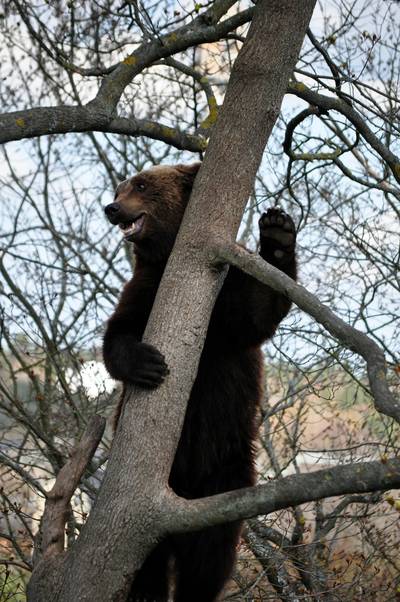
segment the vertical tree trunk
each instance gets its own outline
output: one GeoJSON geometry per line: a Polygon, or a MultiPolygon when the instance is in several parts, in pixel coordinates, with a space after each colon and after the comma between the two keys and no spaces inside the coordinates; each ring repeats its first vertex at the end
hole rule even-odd
{"type": "Polygon", "coordinates": [[[125,600],[132,579],[151,549],[167,529],[164,500],[167,493],[167,481],[182,426],[186,405],[195,376],[212,309],[226,271],[212,269],[211,244],[213,240],[232,241],[235,237],[267,141],[276,119],[314,7],[315,0],[259,0],[247,39],[235,63],[227,92],[174,249],[167,266],[146,332],[145,340],[152,343],[164,353],[171,372],[165,383],[156,391],[131,390],[116,436],[98,499],[78,540],[66,556],[55,560],[56,565],[39,565],[32,578],[29,589],[29,601],[49,600],[66,602],[125,600]]]}

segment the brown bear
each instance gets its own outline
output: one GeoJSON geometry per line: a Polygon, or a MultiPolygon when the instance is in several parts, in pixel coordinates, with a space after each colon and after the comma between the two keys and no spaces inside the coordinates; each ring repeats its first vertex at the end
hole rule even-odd
{"type": "MultiPolygon", "coordinates": [[[[231,266],[213,310],[197,375],[188,404],[183,429],[170,476],[170,485],[177,494],[188,499],[198,498],[253,485],[255,481],[254,445],[257,429],[257,409],[262,393],[263,370],[262,343],[273,335],[278,325],[288,312],[291,304],[287,298],[231,266]]],[[[106,215],[111,223],[119,226],[125,239],[133,243],[136,260],[133,278],[126,284],[115,312],[109,320],[104,339],[104,362],[111,376],[117,380],[143,387],[157,387],[169,373],[163,355],[151,345],[141,341],[162,274],[176,237],[200,164],[152,167],[121,183],[117,188],[114,201],[105,208],[106,215]]],[[[189,534],[170,536],[156,548],[146,561],[133,584],[129,600],[137,602],[167,602],[170,589],[171,558],[174,564],[174,602],[214,602],[232,572],[241,525],[237,522],[189,534]]],[[[296,233],[292,219],[279,208],[271,208],[259,219],[261,257],[282,270],[292,278],[296,277],[295,243],[296,233]]],[[[121,411],[120,406],[117,411],[117,421],[121,411]]]]}

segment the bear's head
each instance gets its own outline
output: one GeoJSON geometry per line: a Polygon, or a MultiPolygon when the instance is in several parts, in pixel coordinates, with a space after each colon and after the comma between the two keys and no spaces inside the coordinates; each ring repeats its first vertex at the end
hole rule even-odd
{"type": "Polygon", "coordinates": [[[165,165],[155,166],[143,171],[119,184],[116,190],[114,201],[105,207],[105,214],[111,223],[119,226],[125,239],[134,243],[136,253],[150,261],[159,261],[165,259],[171,251],[192,189],[195,177],[201,164],[195,163],[188,165],[165,165]]]}

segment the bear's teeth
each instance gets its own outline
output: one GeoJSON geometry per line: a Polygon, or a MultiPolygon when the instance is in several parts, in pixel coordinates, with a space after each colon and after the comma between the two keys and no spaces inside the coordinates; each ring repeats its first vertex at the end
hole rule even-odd
{"type": "Polygon", "coordinates": [[[125,232],[130,231],[135,226],[134,221],[133,223],[127,224],[128,223],[120,224],[119,225],[120,229],[124,231],[125,232]]]}
{"type": "Polygon", "coordinates": [[[120,223],[119,226],[123,233],[124,237],[128,237],[141,231],[144,221],[144,215],[142,214],[133,221],[134,222],[128,223],[120,223]]]}

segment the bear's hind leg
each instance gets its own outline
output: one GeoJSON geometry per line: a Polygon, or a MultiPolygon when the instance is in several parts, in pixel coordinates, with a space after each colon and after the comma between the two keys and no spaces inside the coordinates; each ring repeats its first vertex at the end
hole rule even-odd
{"type": "Polygon", "coordinates": [[[163,541],[152,551],[135,578],[128,598],[128,602],[168,602],[168,597],[169,589],[168,585],[169,561],[171,554],[170,545],[168,541],[163,541]]]}
{"type": "Polygon", "coordinates": [[[174,551],[176,559],[176,589],[174,598],[175,602],[215,602],[232,572],[236,557],[236,549],[239,539],[241,527],[241,523],[236,522],[200,531],[174,537],[174,551]]]}

